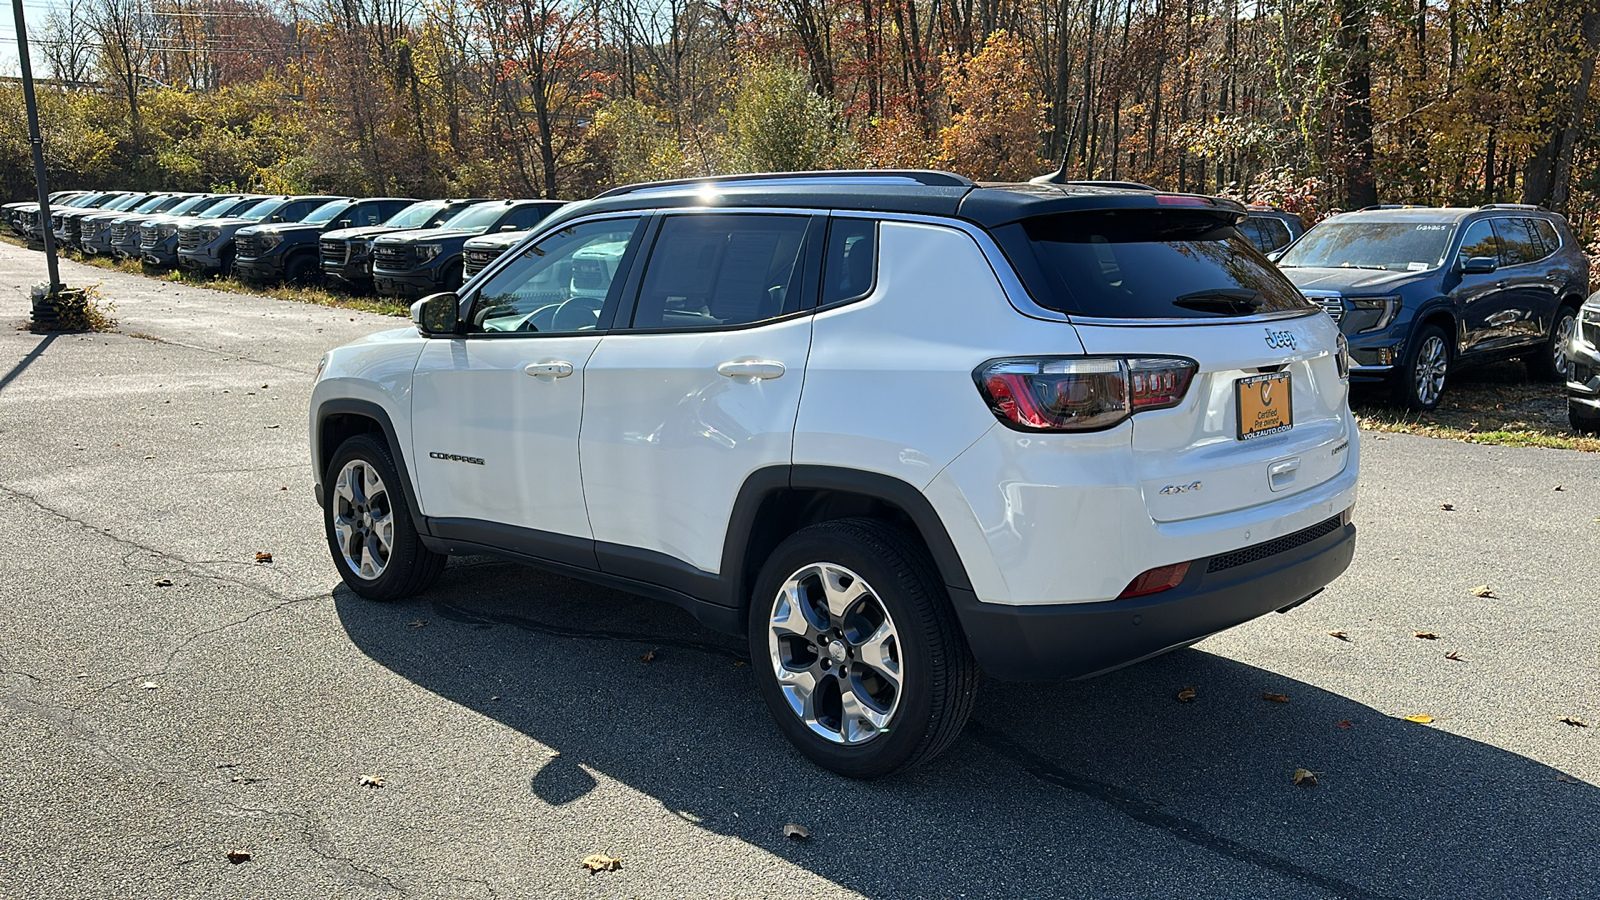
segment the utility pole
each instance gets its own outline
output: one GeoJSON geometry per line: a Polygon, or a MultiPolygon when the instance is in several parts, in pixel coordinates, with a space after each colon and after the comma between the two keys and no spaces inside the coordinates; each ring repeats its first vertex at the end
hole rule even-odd
{"type": "Polygon", "coordinates": [[[48,268],[49,286],[47,301],[53,300],[62,288],[59,275],[53,235],[50,225],[51,217],[42,142],[29,55],[28,41],[22,0],[12,0],[24,96],[30,131],[30,138],[39,204],[39,221],[48,268]]]}

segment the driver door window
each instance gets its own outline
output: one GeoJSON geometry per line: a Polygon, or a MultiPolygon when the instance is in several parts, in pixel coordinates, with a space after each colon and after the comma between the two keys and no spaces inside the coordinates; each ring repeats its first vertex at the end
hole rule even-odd
{"type": "Polygon", "coordinates": [[[573,334],[596,331],[604,305],[620,286],[617,279],[623,258],[638,226],[638,218],[618,218],[575,224],[549,235],[519,253],[516,259],[491,277],[478,292],[468,319],[470,332],[482,334],[530,333],[547,334],[573,334]]]}

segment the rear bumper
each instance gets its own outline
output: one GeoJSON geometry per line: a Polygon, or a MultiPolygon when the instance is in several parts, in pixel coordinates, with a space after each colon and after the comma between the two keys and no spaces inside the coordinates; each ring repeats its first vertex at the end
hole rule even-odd
{"type": "Polygon", "coordinates": [[[971,591],[951,590],[953,603],[976,659],[989,675],[1006,680],[1037,681],[1088,677],[1188,645],[1210,635],[1309,598],[1344,572],[1354,556],[1356,527],[1337,517],[1296,533],[1227,554],[1195,561],[1180,586],[1158,594],[1108,602],[1018,606],[979,602],[971,591]],[[1258,559],[1250,559],[1279,546],[1287,548],[1258,559]]]}

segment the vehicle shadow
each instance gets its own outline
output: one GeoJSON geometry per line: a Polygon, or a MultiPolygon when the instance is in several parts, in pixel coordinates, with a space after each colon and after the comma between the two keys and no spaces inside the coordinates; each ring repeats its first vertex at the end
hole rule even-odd
{"type": "Polygon", "coordinates": [[[782,741],[757,695],[739,639],[704,631],[672,607],[511,564],[473,559],[454,562],[436,589],[403,605],[370,604],[341,587],[333,592],[340,621],[359,650],[402,677],[561,752],[529,776],[529,804],[583,804],[600,774],[642,792],[698,827],[742,840],[853,891],[872,897],[1491,897],[1600,896],[1600,868],[1592,865],[1600,789],[1512,752],[1388,716],[1349,698],[1202,650],[1183,651],[1090,681],[1038,686],[985,681],[972,722],[958,742],[932,765],[875,784],[851,782],[813,767],[782,741]],[[809,842],[788,841],[780,831],[791,820],[812,829],[809,842]],[[1317,774],[1318,785],[1295,786],[1292,773],[1302,767],[1317,774]],[[1174,698],[1185,684],[1202,686],[1193,703],[1174,698]],[[1290,704],[1264,702],[1263,692],[1291,695],[1290,704]],[[406,627],[422,615],[437,627],[406,627]]]}

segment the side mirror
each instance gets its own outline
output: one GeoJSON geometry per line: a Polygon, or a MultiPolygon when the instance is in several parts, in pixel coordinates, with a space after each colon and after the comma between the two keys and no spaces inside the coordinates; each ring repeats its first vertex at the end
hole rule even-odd
{"type": "Polygon", "coordinates": [[[1473,257],[1465,260],[1461,268],[1462,274],[1487,274],[1495,272],[1499,264],[1494,257],[1473,257]]]}
{"type": "Polygon", "coordinates": [[[499,231],[503,232],[518,231],[518,226],[514,224],[507,224],[500,227],[499,231]]]}
{"type": "Polygon", "coordinates": [[[338,228],[348,228],[352,226],[352,220],[348,218],[338,220],[337,225],[338,228]]]}
{"type": "Polygon", "coordinates": [[[276,223],[281,223],[285,221],[284,217],[281,215],[273,215],[270,220],[271,222],[276,223]]]}
{"type": "Polygon", "coordinates": [[[459,296],[452,292],[442,292],[433,294],[415,302],[411,307],[411,317],[418,330],[425,336],[446,335],[459,333],[460,325],[458,312],[459,296]]]}

